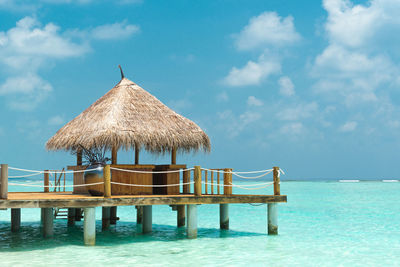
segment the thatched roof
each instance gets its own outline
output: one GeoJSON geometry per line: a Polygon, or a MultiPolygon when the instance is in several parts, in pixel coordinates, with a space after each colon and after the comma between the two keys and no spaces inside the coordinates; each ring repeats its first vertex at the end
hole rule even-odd
{"type": "Polygon", "coordinates": [[[122,77],[121,81],[107,93],[79,115],[60,129],[55,135],[48,140],[46,146],[47,150],[75,150],[81,146],[90,149],[96,147],[105,147],[109,150],[113,147],[129,149],[134,147],[143,148],[151,152],[163,152],[170,151],[174,148],[185,151],[198,150],[210,151],[210,140],[200,127],[190,120],[174,112],[155,97],[130,80],[122,77]]]}

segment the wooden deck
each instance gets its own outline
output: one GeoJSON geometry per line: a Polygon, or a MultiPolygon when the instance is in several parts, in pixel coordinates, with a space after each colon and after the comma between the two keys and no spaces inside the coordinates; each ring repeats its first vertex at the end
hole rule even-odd
{"type": "Polygon", "coordinates": [[[99,197],[95,197],[85,194],[72,194],[72,192],[56,192],[52,193],[34,192],[9,192],[7,200],[0,199],[0,208],[49,208],[53,207],[64,208],[71,208],[94,207],[102,206],[107,207],[112,206],[155,205],[174,205],[197,204],[206,204],[247,203],[272,203],[287,202],[287,195],[206,195],[196,196],[192,194],[168,195],[114,195],[109,198],[99,197]]]}

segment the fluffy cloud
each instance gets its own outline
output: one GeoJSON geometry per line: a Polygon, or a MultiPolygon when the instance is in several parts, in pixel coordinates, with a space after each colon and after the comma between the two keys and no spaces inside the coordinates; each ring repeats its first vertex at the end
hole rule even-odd
{"type": "Polygon", "coordinates": [[[55,126],[64,124],[65,121],[63,117],[59,115],[56,115],[48,119],[48,124],[51,125],[55,125],[55,126]]]}
{"type": "Polygon", "coordinates": [[[292,96],[295,94],[294,85],[290,78],[286,76],[282,77],[281,77],[278,82],[280,87],[279,91],[281,95],[286,96],[292,96]]]}
{"type": "Polygon", "coordinates": [[[253,96],[249,96],[247,100],[247,105],[250,106],[254,106],[258,107],[263,105],[263,102],[255,97],[253,96]]]}
{"type": "Polygon", "coordinates": [[[242,67],[233,67],[224,79],[224,83],[229,86],[244,86],[259,85],[270,76],[281,72],[282,59],[281,54],[282,47],[296,42],[301,39],[300,35],[296,32],[292,17],[281,18],[276,12],[264,12],[259,15],[251,18],[248,24],[244,27],[240,33],[235,35],[235,44],[238,50],[245,51],[256,50],[260,49],[264,52],[259,56],[257,60],[250,60],[242,67]]]}
{"type": "Polygon", "coordinates": [[[342,132],[350,132],[354,131],[357,127],[358,123],[354,121],[350,121],[348,122],[347,122],[341,126],[340,125],[339,131],[342,132]]]}
{"type": "Polygon", "coordinates": [[[301,36],[296,31],[293,22],[293,17],[289,16],[285,18],[280,17],[276,12],[264,12],[258,16],[251,18],[248,25],[246,25],[242,31],[236,36],[236,45],[239,50],[250,50],[256,48],[263,48],[269,45],[279,46],[291,44],[299,40],[301,36]]]}
{"type": "Polygon", "coordinates": [[[135,33],[139,32],[140,30],[139,26],[131,24],[128,24],[126,20],[125,21],[112,24],[108,24],[99,26],[95,28],[91,31],[91,34],[92,38],[102,40],[122,38],[127,38],[134,34],[135,33]]]}
{"type": "Polygon", "coordinates": [[[310,102],[312,103],[300,103],[283,108],[281,108],[279,112],[276,115],[278,119],[286,121],[290,121],[304,119],[309,118],[315,114],[318,110],[318,105],[314,102],[310,102]]]}
{"type": "Polygon", "coordinates": [[[400,10],[400,2],[391,0],[373,0],[367,5],[354,5],[348,0],[324,0],[323,5],[328,13],[328,17],[325,27],[329,42],[326,48],[316,58],[312,70],[312,76],[318,79],[314,86],[314,90],[319,93],[329,94],[330,99],[334,96],[340,97],[349,106],[365,102],[378,101],[377,91],[390,88],[394,85],[398,84],[400,75],[399,68],[390,60],[397,52],[392,48],[393,36],[390,31],[400,31],[400,18],[397,14],[400,10]],[[392,42],[376,44],[385,39],[392,42]]]}
{"type": "Polygon", "coordinates": [[[275,59],[266,59],[267,56],[261,55],[257,62],[252,61],[248,61],[246,65],[240,68],[233,67],[229,73],[224,79],[224,83],[229,86],[238,86],[257,85],[261,83],[262,81],[266,79],[271,75],[280,73],[281,69],[281,65],[279,61],[275,59]]]}
{"type": "Polygon", "coordinates": [[[138,30],[137,26],[131,25],[125,21],[113,24],[100,26],[91,31],[87,30],[61,31],[60,27],[52,23],[43,25],[34,17],[25,17],[17,22],[15,27],[8,30],[0,32],[0,63],[6,67],[8,73],[2,77],[9,76],[0,82],[0,96],[4,96],[10,108],[25,111],[33,109],[46,98],[53,89],[50,83],[42,78],[39,74],[41,69],[50,63],[57,60],[82,56],[91,50],[90,42],[93,38],[100,39],[118,38],[120,39],[131,35],[138,30]]]}

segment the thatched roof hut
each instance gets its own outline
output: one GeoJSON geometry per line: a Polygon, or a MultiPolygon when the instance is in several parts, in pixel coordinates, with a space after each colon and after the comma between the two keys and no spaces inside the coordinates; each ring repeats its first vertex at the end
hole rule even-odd
{"type": "Polygon", "coordinates": [[[199,150],[210,151],[210,139],[201,128],[192,121],[174,112],[155,97],[133,82],[125,78],[121,70],[122,79],[118,84],[79,115],[60,129],[55,135],[48,140],[46,146],[47,150],[76,150],[82,146],[87,149],[103,147],[110,149],[117,149],[121,148],[128,149],[133,148],[137,150],[143,148],[151,152],[160,153],[178,150],[185,151],[195,151],[199,150]]]}

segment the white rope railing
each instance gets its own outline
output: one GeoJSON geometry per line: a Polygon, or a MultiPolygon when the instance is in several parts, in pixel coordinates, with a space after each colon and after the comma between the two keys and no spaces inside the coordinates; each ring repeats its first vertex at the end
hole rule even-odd
{"type": "MultiPolygon", "coordinates": [[[[91,169],[76,170],[66,171],[49,171],[51,170],[44,171],[30,170],[17,168],[11,167],[7,167],[11,170],[21,171],[26,172],[32,172],[36,174],[30,176],[32,176],[46,173],[50,174],[71,173],[81,173],[89,171],[98,170],[103,170],[103,167],[99,167],[91,169]]],[[[15,178],[17,177],[9,176],[11,178],[15,178]]],[[[30,177],[29,176],[25,176],[28,177],[30,177]]],[[[19,176],[22,177],[24,176],[19,176]]]]}
{"type": "MultiPolygon", "coordinates": [[[[9,185],[20,186],[34,187],[47,188],[52,188],[55,186],[53,185],[47,185],[49,186],[41,185],[28,184],[16,183],[8,183],[9,185]]],[[[65,187],[80,187],[96,185],[104,184],[104,182],[98,182],[96,183],[87,184],[71,185],[65,185],[65,187]]]]}
{"type": "Polygon", "coordinates": [[[126,186],[137,187],[165,187],[176,186],[185,185],[194,184],[194,182],[181,183],[177,184],[173,184],[159,185],[144,185],[134,184],[130,184],[115,182],[111,182],[111,184],[126,186]]]}
{"type": "Polygon", "coordinates": [[[265,176],[272,172],[272,170],[269,171],[261,175],[256,176],[252,177],[248,177],[240,175],[236,173],[232,172],[232,174],[238,177],[245,179],[257,179],[265,176]]]}

